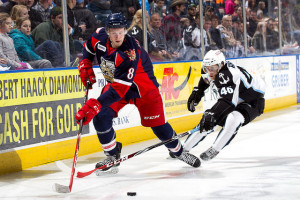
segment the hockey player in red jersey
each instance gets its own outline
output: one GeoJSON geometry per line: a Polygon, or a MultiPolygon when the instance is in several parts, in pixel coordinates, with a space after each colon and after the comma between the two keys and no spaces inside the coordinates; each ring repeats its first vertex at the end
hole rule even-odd
{"type": "Polygon", "coordinates": [[[204,95],[204,91],[210,86],[215,85],[218,90],[219,97],[216,103],[209,109],[205,111],[199,125],[194,128],[191,135],[186,140],[184,144],[184,150],[189,151],[206,137],[210,133],[214,130],[215,126],[220,125],[222,127],[213,145],[206,151],[199,156],[203,160],[209,160],[215,157],[234,137],[241,126],[244,126],[263,113],[265,104],[264,94],[265,92],[265,84],[261,78],[250,75],[244,68],[237,66],[226,60],[222,52],[218,50],[210,50],[205,56],[202,63],[203,69],[205,73],[201,77],[197,87],[195,87],[190,96],[187,105],[189,111],[194,112],[196,107],[204,95]]]}
{"type": "MultiPolygon", "coordinates": [[[[78,112],[75,116],[77,121],[84,119],[83,125],[88,124],[92,119],[100,142],[107,157],[106,159],[96,164],[96,168],[120,158],[122,144],[116,141],[116,135],[112,125],[112,120],[125,105],[129,104],[133,104],[138,108],[141,118],[141,124],[146,127],[151,127],[156,136],[161,140],[164,141],[172,137],[177,134],[166,120],[164,109],[164,104],[159,89],[159,85],[154,75],[152,63],[147,53],[134,38],[126,34],[126,29],[127,23],[124,17],[121,13],[112,13],[107,19],[105,28],[98,28],[89,40],[85,43],[83,53],[83,58],[78,67],[83,84],[86,86],[89,79],[92,84],[96,82],[92,66],[92,62],[95,56],[100,64],[100,68],[104,76],[108,83],[103,89],[98,99],[89,99],[83,107],[78,112]]],[[[196,156],[184,151],[179,139],[165,145],[177,158],[194,167],[200,167],[200,161],[196,156]]],[[[114,166],[109,169],[113,173],[117,173],[118,169],[114,166]]],[[[97,174],[104,172],[98,170],[97,174]]]]}

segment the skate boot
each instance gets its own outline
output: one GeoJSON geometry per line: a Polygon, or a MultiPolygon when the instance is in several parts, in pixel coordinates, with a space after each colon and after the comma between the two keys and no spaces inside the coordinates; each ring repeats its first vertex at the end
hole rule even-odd
{"type": "Polygon", "coordinates": [[[202,160],[207,161],[213,159],[219,152],[212,147],[210,147],[210,148],[201,154],[200,157],[202,160]]]}
{"type": "Polygon", "coordinates": [[[196,168],[200,166],[201,164],[200,159],[199,159],[195,156],[186,151],[183,151],[180,156],[176,156],[178,159],[186,163],[191,166],[196,168]]]}
{"type": "MultiPolygon", "coordinates": [[[[122,147],[122,143],[118,142],[116,142],[116,146],[117,150],[116,154],[111,156],[112,155],[106,156],[108,157],[104,160],[97,163],[95,167],[96,168],[100,167],[109,163],[113,162],[118,159],[120,158],[121,151],[122,147]]],[[[99,176],[107,174],[117,174],[119,170],[118,167],[121,164],[119,163],[115,165],[114,166],[103,169],[104,170],[100,169],[96,170],[96,175],[99,176]]]]}
{"type": "Polygon", "coordinates": [[[172,159],[176,159],[176,156],[170,151],[169,150],[169,155],[172,159]]]}

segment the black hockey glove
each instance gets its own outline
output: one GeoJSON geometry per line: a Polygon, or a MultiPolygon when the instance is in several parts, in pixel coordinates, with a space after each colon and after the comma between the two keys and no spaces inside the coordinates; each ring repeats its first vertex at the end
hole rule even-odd
{"type": "Polygon", "coordinates": [[[200,122],[200,133],[202,133],[204,131],[208,131],[213,129],[216,124],[216,119],[214,117],[214,113],[209,110],[206,110],[204,113],[202,118],[200,122]]]}
{"type": "Polygon", "coordinates": [[[190,112],[194,112],[195,110],[195,106],[197,106],[201,100],[202,96],[199,94],[198,87],[194,87],[194,88],[188,100],[187,105],[188,109],[190,112]]]}

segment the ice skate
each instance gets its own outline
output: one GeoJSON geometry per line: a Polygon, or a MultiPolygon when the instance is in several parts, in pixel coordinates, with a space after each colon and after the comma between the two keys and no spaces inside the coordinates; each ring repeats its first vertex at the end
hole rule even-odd
{"type": "Polygon", "coordinates": [[[183,151],[180,156],[176,156],[178,159],[186,163],[191,166],[196,168],[200,166],[201,164],[200,159],[199,159],[195,156],[186,151],[183,151]]]}
{"type": "Polygon", "coordinates": [[[212,147],[210,147],[210,148],[201,154],[200,157],[202,160],[207,161],[213,159],[219,152],[212,147]]]}
{"type": "Polygon", "coordinates": [[[169,155],[171,159],[176,159],[176,156],[170,151],[169,150],[169,155]]]}
{"type": "MultiPolygon", "coordinates": [[[[116,154],[111,156],[106,156],[108,157],[104,160],[97,163],[95,167],[96,168],[100,167],[109,163],[113,162],[118,159],[120,158],[121,151],[122,147],[122,143],[118,142],[117,142],[116,146],[117,150],[116,154]]],[[[108,174],[117,174],[119,171],[118,166],[121,164],[119,163],[115,165],[102,170],[100,169],[96,170],[96,172],[95,172],[97,176],[100,176],[108,174]]]]}

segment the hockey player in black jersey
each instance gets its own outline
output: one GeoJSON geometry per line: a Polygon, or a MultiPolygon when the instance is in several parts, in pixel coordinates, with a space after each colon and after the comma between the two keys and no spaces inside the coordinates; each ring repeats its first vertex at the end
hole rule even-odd
{"type": "Polygon", "coordinates": [[[222,52],[218,50],[210,50],[205,56],[202,63],[202,67],[205,73],[201,77],[197,87],[194,88],[188,100],[187,105],[189,111],[194,112],[196,107],[204,95],[204,91],[210,86],[215,85],[218,90],[219,97],[216,103],[209,109],[205,111],[199,124],[191,131],[192,133],[186,140],[184,144],[184,150],[189,151],[207,136],[207,134],[211,133],[217,125],[222,126],[222,127],[215,141],[211,147],[200,155],[201,159],[206,161],[215,157],[234,137],[241,126],[244,126],[263,113],[265,104],[264,94],[265,92],[265,85],[263,80],[248,73],[244,68],[237,66],[226,60],[222,52]]]}

